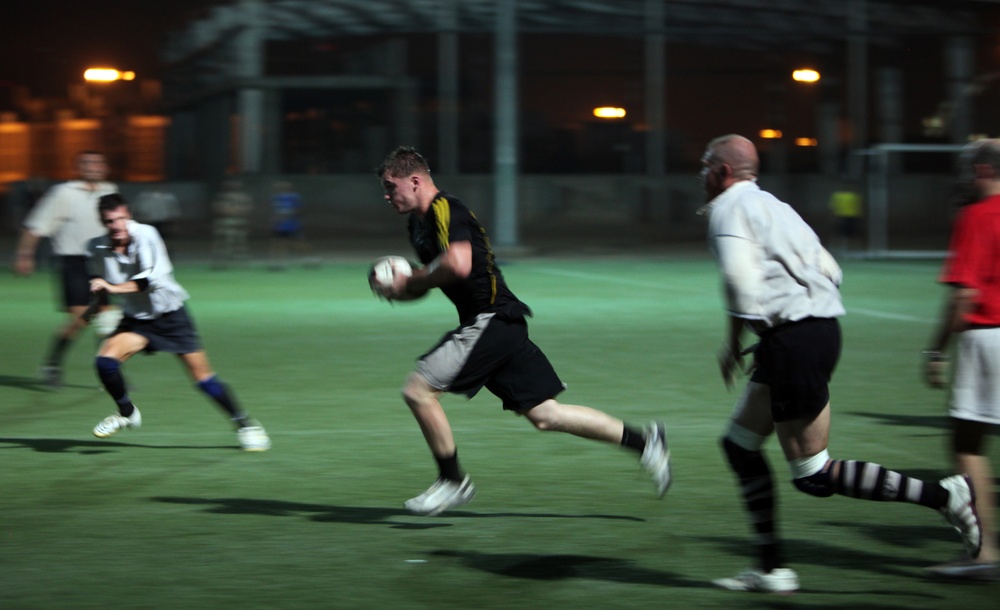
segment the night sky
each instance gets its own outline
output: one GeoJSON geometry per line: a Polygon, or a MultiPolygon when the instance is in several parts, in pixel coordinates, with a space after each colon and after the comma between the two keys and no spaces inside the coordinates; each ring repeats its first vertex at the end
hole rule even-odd
{"type": "Polygon", "coordinates": [[[25,2],[5,2],[0,15],[0,86],[26,86],[34,96],[65,96],[68,83],[81,81],[84,69],[98,64],[134,71],[141,77],[159,78],[160,64],[158,55],[170,31],[178,29],[216,2],[212,0],[103,0],[96,2],[57,0],[29,0],[25,2]]]}
{"type": "MultiPolygon", "coordinates": [[[[103,0],[98,3],[74,0],[28,0],[24,2],[6,2],[0,12],[0,88],[25,87],[36,97],[65,97],[69,84],[81,82],[84,68],[101,65],[136,71],[138,78],[160,79],[163,71],[159,54],[170,34],[203,16],[211,6],[233,0],[103,0]]],[[[588,39],[560,38],[560,53],[551,53],[545,46],[552,38],[522,39],[521,103],[526,115],[525,132],[529,133],[533,115],[559,127],[587,121],[594,105],[615,104],[641,108],[643,97],[641,78],[642,46],[635,42],[624,44],[625,51],[606,57],[589,57],[589,53],[607,54],[605,49],[588,39]],[[594,87],[593,75],[579,66],[596,67],[606,87],[594,87]],[[566,51],[575,41],[579,44],[570,55],[566,51]],[[563,66],[566,56],[579,60],[563,66]]],[[[668,124],[701,125],[712,133],[723,131],[753,131],[770,121],[770,97],[743,95],[738,113],[726,107],[724,101],[733,90],[762,92],[790,74],[790,59],[781,54],[763,55],[720,49],[670,47],[668,63],[672,88],[667,100],[668,124]],[[705,119],[706,108],[725,108],[705,119]],[[765,67],[776,74],[760,81],[765,67]]],[[[921,45],[912,40],[888,53],[872,48],[871,71],[885,64],[897,64],[905,70],[906,128],[909,136],[918,131],[922,117],[932,114],[946,98],[941,40],[935,39],[921,45]]],[[[789,136],[814,135],[817,88],[785,84],[789,136]]],[[[993,80],[977,97],[980,130],[994,132],[998,119],[992,110],[1000,100],[1000,80],[993,80]]],[[[999,47],[982,47],[977,73],[993,73],[1000,59],[999,47]]],[[[479,67],[489,67],[492,50],[486,41],[479,67]]],[[[467,68],[465,78],[490,79],[467,68]]],[[[979,38],[979,44],[996,41],[996,34],[979,38]]],[[[475,55],[475,48],[463,47],[463,56],[475,55]]],[[[700,145],[706,134],[698,133],[691,138],[700,145]]]]}

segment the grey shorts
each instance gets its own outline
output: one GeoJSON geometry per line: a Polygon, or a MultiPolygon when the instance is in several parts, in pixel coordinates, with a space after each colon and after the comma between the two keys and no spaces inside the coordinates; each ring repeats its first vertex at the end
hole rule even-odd
{"type": "Polygon", "coordinates": [[[415,369],[431,386],[439,390],[473,397],[484,387],[503,401],[503,409],[524,412],[559,394],[565,388],[546,356],[528,337],[527,323],[523,320],[511,321],[496,317],[495,314],[480,314],[474,321],[449,332],[428,352],[419,358],[415,369]]]}

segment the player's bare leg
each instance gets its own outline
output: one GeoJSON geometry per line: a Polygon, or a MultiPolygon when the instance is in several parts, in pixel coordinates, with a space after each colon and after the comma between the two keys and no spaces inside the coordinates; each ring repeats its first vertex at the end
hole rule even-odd
{"type": "Polygon", "coordinates": [[[651,475],[661,498],[672,484],[672,477],[669,452],[663,423],[653,422],[644,432],[626,426],[623,421],[604,412],[590,407],[561,403],[554,399],[549,399],[523,413],[524,417],[530,421],[538,430],[563,432],[583,438],[617,444],[637,450],[642,465],[651,475]]]}
{"type": "Polygon", "coordinates": [[[615,443],[620,442],[624,429],[624,422],[601,411],[590,407],[560,403],[554,399],[549,399],[522,414],[539,430],[563,432],[590,439],[615,443]]]}
{"type": "Polygon", "coordinates": [[[793,420],[775,423],[774,427],[787,461],[813,456],[827,449],[829,442],[829,434],[831,418],[829,401],[822,411],[813,420],[793,420]]]}
{"type": "Polygon", "coordinates": [[[423,377],[413,372],[408,379],[403,389],[403,397],[418,423],[430,450],[438,458],[444,458],[455,454],[456,446],[450,424],[439,400],[441,392],[431,387],[423,377]]]}
{"type": "Polygon", "coordinates": [[[425,492],[405,502],[404,506],[412,513],[427,516],[437,515],[450,508],[469,502],[475,496],[475,488],[469,476],[463,473],[458,462],[456,446],[450,424],[439,401],[440,391],[430,386],[424,378],[416,373],[411,373],[403,389],[404,400],[411,410],[438,465],[439,477],[425,492]]]}

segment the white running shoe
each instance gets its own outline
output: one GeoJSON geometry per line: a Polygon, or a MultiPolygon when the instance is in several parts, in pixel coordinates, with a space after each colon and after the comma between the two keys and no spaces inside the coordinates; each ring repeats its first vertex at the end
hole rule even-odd
{"type": "Polygon", "coordinates": [[[958,474],[942,480],[938,483],[949,492],[948,504],[940,510],[946,521],[952,525],[961,536],[970,558],[975,559],[980,555],[982,537],[982,529],[980,520],[975,507],[976,496],[971,479],[966,475],[958,474]]]}
{"type": "Polygon", "coordinates": [[[133,412],[129,417],[125,417],[119,414],[113,414],[107,417],[95,426],[92,433],[99,438],[104,438],[109,437],[126,428],[137,428],[141,426],[142,419],[139,411],[136,407],[133,412]]]}
{"type": "Polygon", "coordinates": [[[271,442],[264,428],[258,425],[242,427],[238,429],[238,436],[240,444],[243,450],[248,451],[265,451],[271,448],[271,442]]]}
{"type": "Polygon", "coordinates": [[[644,433],[646,444],[640,460],[642,467],[651,474],[659,496],[663,497],[671,485],[672,479],[670,460],[670,451],[667,445],[664,424],[654,421],[644,433]]]}
{"type": "Polygon", "coordinates": [[[404,507],[412,513],[424,516],[435,516],[450,508],[464,504],[472,500],[475,494],[475,487],[467,474],[462,482],[458,482],[443,478],[438,479],[423,493],[405,502],[404,507]]]}
{"type": "Polygon", "coordinates": [[[768,573],[752,568],[744,571],[734,577],[718,579],[713,581],[715,585],[724,589],[735,591],[775,593],[793,593],[799,589],[799,583],[797,575],[793,570],[786,568],[777,568],[768,573]]]}

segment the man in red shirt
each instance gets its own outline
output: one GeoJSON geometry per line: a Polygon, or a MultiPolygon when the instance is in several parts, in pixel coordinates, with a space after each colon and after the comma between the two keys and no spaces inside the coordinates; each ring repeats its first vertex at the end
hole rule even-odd
{"type": "Polygon", "coordinates": [[[933,387],[940,388],[946,385],[947,350],[954,335],[956,355],[949,406],[952,429],[952,443],[957,469],[971,477],[978,492],[974,502],[982,524],[981,550],[978,556],[934,567],[930,570],[939,576],[978,580],[1000,580],[1000,552],[997,547],[996,506],[991,467],[984,445],[992,427],[1000,423],[1000,139],[980,140],[966,147],[960,159],[961,186],[969,201],[957,213],[947,259],[939,281],[949,286],[938,328],[933,337],[930,349],[924,352],[926,381],[933,387]]]}

